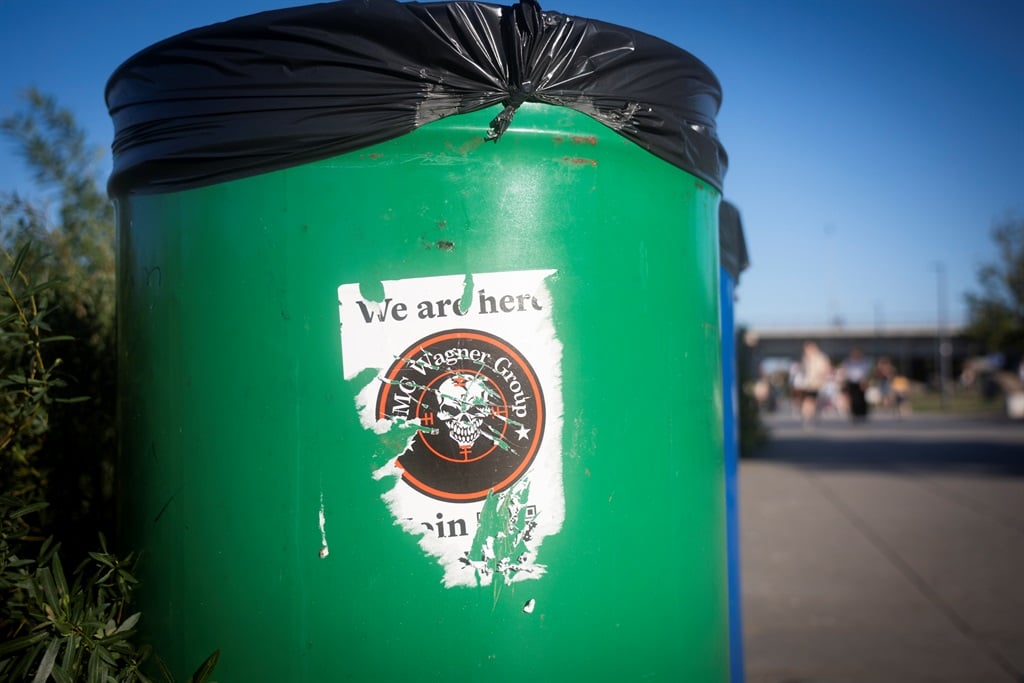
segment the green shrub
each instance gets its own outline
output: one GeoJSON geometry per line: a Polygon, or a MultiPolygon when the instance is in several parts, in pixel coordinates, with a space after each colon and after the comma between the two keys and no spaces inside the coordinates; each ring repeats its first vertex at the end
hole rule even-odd
{"type": "MultiPolygon", "coordinates": [[[[50,352],[69,337],[54,334],[48,319],[53,312],[39,302],[59,286],[55,280],[37,284],[26,273],[25,266],[32,263],[33,250],[23,246],[15,255],[3,250],[0,272],[0,426],[0,491],[0,639],[0,681],[117,683],[149,680],[141,669],[151,655],[149,646],[137,644],[136,629],[141,615],[130,608],[135,583],[131,554],[121,558],[109,552],[104,535],[98,533],[100,552],[89,552],[68,578],[61,560],[60,545],[51,537],[41,540],[40,525],[27,521],[48,509],[45,495],[49,490],[49,471],[35,464],[51,429],[51,414],[55,406],[82,402],[82,398],[65,396],[69,384],[58,375],[63,360],[50,352]]],[[[215,652],[189,680],[206,682],[220,654],[215,652]]],[[[155,660],[165,679],[172,682],[171,674],[155,660]]]]}
{"type": "MultiPolygon", "coordinates": [[[[148,645],[140,644],[137,629],[142,615],[131,608],[135,586],[133,556],[110,552],[103,531],[113,529],[113,488],[116,445],[113,215],[93,167],[81,133],[70,114],[36,91],[28,92],[29,110],[0,122],[0,130],[16,140],[39,183],[56,192],[57,210],[13,194],[0,195],[0,681],[76,683],[146,681],[153,671],[166,682],[174,679],[148,645]],[[87,387],[88,399],[78,394],[78,387],[87,387]]],[[[197,683],[208,680],[220,653],[215,651],[188,680],[197,683]]]]}
{"type": "MultiPolygon", "coordinates": [[[[51,504],[37,516],[45,532],[64,539],[64,552],[75,564],[87,555],[95,535],[80,533],[84,529],[101,531],[116,540],[113,512],[116,441],[116,396],[114,216],[102,184],[97,163],[101,155],[86,144],[86,137],[71,115],[51,98],[31,89],[25,94],[26,108],[0,121],[0,132],[15,144],[46,200],[30,199],[17,193],[0,193],[0,246],[8,256],[0,266],[9,271],[14,259],[19,259],[20,269],[9,279],[15,296],[22,297],[31,289],[19,276],[27,276],[32,282],[32,301],[24,301],[30,322],[39,322],[51,357],[61,359],[52,368],[35,367],[37,373],[48,371],[46,388],[52,398],[34,407],[34,428],[22,430],[10,458],[23,460],[16,471],[3,471],[0,491],[14,492],[28,502],[45,499],[51,504]],[[69,401],[68,386],[87,387],[88,400],[69,401]]],[[[0,369],[6,374],[31,358],[24,329],[5,329],[0,342],[0,369]]],[[[6,295],[0,317],[16,313],[17,304],[6,295]]],[[[33,390],[42,392],[42,374],[38,375],[33,390]]]]}

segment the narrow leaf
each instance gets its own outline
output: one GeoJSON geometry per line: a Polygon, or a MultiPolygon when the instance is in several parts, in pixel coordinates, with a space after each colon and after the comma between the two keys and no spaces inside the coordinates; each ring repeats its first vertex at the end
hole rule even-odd
{"type": "Polygon", "coordinates": [[[58,554],[54,554],[51,564],[55,581],[61,597],[68,595],[69,589],[60,559],[58,554]]]}
{"type": "Polygon", "coordinates": [[[55,288],[67,282],[65,279],[54,279],[43,283],[37,284],[29,288],[26,292],[26,296],[32,296],[48,289],[55,288]]]}
{"type": "Polygon", "coordinates": [[[213,671],[219,659],[220,653],[219,649],[211,654],[201,665],[193,675],[187,679],[186,683],[206,683],[213,671]]]}
{"type": "Polygon", "coordinates": [[[107,567],[114,568],[115,565],[111,557],[105,553],[89,552],[89,556],[93,558],[94,560],[107,567]]]}
{"type": "Polygon", "coordinates": [[[30,243],[25,243],[19,250],[15,258],[14,263],[9,278],[10,280],[14,280],[18,275],[28,254],[30,246],[30,243]]]}
{"type": "Polygon", "coordinates": [[[133,629],[138,622],[141,616],[141,612],[136,612],[128,617],[115,631],[119,633],[133,629]]]}
{"type": "Polygon", "coordinates": [[[81,397],[67,398],[55,398],[54,401],[55,403],[66,404],[72,404],[85,402],[90,400],[90,397],[86,396],[79,396],[81,397]]]}
{"type": "Polygon", "coordinates": [[[39,570],[37,574],[37,578],[42,585],[47,605],[51,610],[59,606],[58,594],[51,571],[47,566],[39,570]]]}
{"type": "Polygon", "coordinates": [[[33,664],[40,658],[44,650],[45,639],[33,645],[33,649],[17,660],[12,671],[4,673],[9,673],[8,680],[15,681],[22,681],[27,680],[33,664]]]}
{"type": "Polygon", "coordinates": [[[54,639],[47,648],[34,677],[32,683],[43,683],[49,678],[54,667],[61,644],[61,639],[54,639]]]}
{"type": "Polygon", "coordinates": [[[17,519],[37,511],[47,508],[50,504],[46,502],[37,502],[23,507],[10,515],[11,519],[17,519]]]}
{"type": "Polygon", "coordinates": [[[176,681],[164,661],[157,654],[156,658],[157,665],[161,673],[164,678],[164,683],[173,683],[176,681]]]}
{"type": "Polygon", "coordinates": [[[96,643],[94,651],[104,662],[111,666],[116,666],[116,662],[110,652],[104,647],[96,643]]]}
{"type": "Polygon", "coordinates": [[[87,683],[106,683],[103,680],[101,668],[101,660],[95,652],[92,652],[90,656],[87,671],[87,683]]]}
{"type": "Polygon", "coordinates": [[[38,632],[33,634],[20,637],[9,641],[5,643],[0,643],[0,660],[8,655],[29,647],[41,641],[47,639],[48,635],[43,632],[38,632]]]}
{"type": "Polygon", "coordinates": [[[51,675],[56,683],[75,683],[75,682],[71,675],[61,667],[54,667],[51,673],[51,675]]]}

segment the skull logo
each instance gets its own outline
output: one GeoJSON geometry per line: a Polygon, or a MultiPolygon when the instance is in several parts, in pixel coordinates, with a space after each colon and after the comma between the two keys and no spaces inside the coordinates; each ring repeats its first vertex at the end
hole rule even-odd
{"type": "Polygon", "coordinates": [[[435,392],[439,403],[437,417],[446,425],[450,438],[462,448],[470,448],[481,434],[481,427],[486,417],[490,414],[489,390],[485,376],[465,373],[456,373],[444,381],[435,392]]]}

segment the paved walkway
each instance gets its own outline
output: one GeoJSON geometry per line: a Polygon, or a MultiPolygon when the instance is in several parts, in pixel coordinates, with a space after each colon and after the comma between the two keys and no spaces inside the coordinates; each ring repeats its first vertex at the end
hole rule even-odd
{"type": "Polygon", "coordinates": [[[1024,424],[938,415],[916,415],[900,421],[890,416],[874,416],[865,424],[853,425],[836,417],[823,419],[813,431],[804,431],[797,420],[785,415],[766,419],[774,434],[772,443],[740,466],[741,525],[746,679],[749,683],[940,683],[1024,683],[1024,424]]]}

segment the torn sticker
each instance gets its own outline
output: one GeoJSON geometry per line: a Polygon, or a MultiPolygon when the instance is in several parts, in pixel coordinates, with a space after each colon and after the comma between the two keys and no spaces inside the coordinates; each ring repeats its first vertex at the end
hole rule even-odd
{"type": "Polygon", "coordinates": [[[539,560],[542,540],[560,530],[564,517],[561,454],[561,345],[555,335],[546,280],[556,274],[552,269],[383,281],[379,301],[363,299],[358,283],[339,286],[343,370],[346,380],[357,381],[368,368],[376,372],[373,381],[357,389],[356,409],[363,427],[380,435],[399,430],[401,447],[372,476],[395,482],[382,497],[398,526],[419,537],[419,546],[443,567],[443,582],[446,587],[489,585],[496,579],[506,584],[542,576],[548,568],[539,560]]]}
{"type": "Polygon", "coordinates": [[[329,554],[329,548],[326,535],[326,519],[323,492],[320,496],[319,521],[319,525],[321,537],[321,546],[319,552],[319,557],[323,559],[327,558],[329,554]]]}

